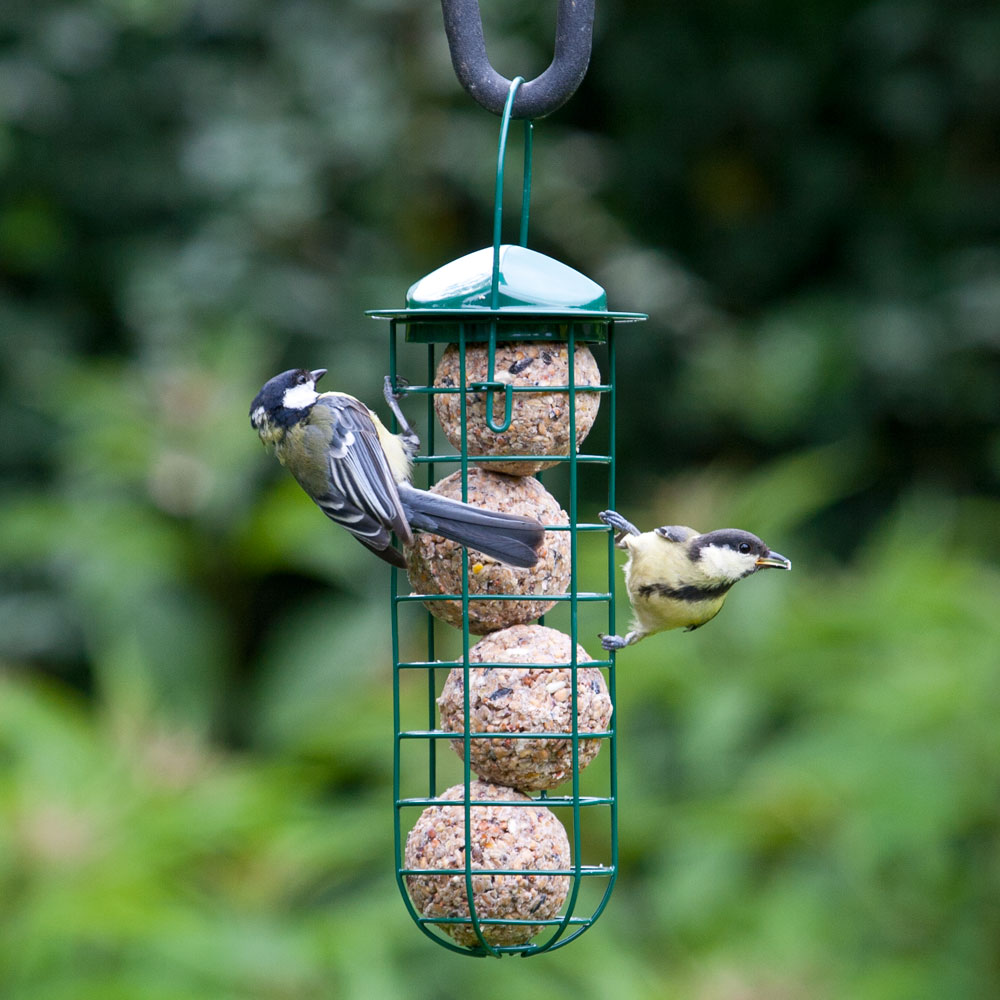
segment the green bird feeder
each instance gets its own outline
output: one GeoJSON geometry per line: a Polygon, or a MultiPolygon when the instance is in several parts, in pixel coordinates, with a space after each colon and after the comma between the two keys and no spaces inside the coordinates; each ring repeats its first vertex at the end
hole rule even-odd
{"type": "Polygon", "coordinates": [[[415,484],[484,506],[533,514],[545,523],[546,537],[537,567],[518,570],[495,563],[434,536],[420,535],[407,551],[407,576],[392,568],[391,589],[394,710],[394,819],[396,876],[406,908],[419,929],[445,948],[470,955],[534,955],[562,947],[590,928],[607,904],[618,872],[618,823],[614,654],[602,651],[597,632],[616,633],[613,537],[595,511],[615,508],[615,330],[619,323],[646,319],[644,314],[608,311],[605,290],[575,269],[527,247],[533,122],[524,120],[524,173],[519,246],[500,243],[506,145],[521,78],[510,81],[501,115],[492,245],[452,261],[411,285],[404,308],[371,310],[368,315],[389,321],[389,367],[392,384],[400,395],[426,398],[425,453],[416,458],[415,484]],[[603,505],[581,521],[578,496],[581,474],[603,505]],[[595,435],[607,444],[595,452],[577,447],[596,416],[595,435]],[[441,467],[451,474],[436,484],[441,467]]]}

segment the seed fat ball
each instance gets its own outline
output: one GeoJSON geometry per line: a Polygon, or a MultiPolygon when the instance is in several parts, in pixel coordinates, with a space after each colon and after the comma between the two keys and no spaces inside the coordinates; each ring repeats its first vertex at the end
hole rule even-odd
{"type": "MultiPolygon", "coordinates": [[[[550,668],[487,667],[469,669],[471,733],[572,732],[572,679],[570,666],[550,668]]],[[[470,767],[481,779],[523,790],[552,789],[572,776],[573,754],[571,739],[514,739],[502,736],[496,739],[470,739],[470,767]]],[[[470,648],[470,663],[569,663],[571,652],[571,637],[551,628],[538,625],[519,625],[490,634],[470,648]]],[[[577,698],[578,734],[607,731],[613,708],[603,675],[598,668],[582,666],[592,659],[582,646],[577,646],[577,698]]],[[[460,665],[450,671],[438,701],[442,730],[464,732],[464,670],[460,665]]],[[[578,739],[578,764],[581,771],[600,753],[602,739],[578,739]]],[[[464,759],[464,740],[453,740],[450,747],[464,759]]]]}
{"type": "MultiPolygon", "coordinates": [[[[569,391],[549,392],[512,392],[511,427],[498,434],[486,424],[486,392],[469,392],[466,397],[467,446],[470,455],[569,455],[569,391]]],[[[520,342],[497,343],[494,368],[496,380],[515,386],[536,386],[569,385],[569,349],[567,344],[520,342]]],[[[588,346],[579,344],[574,351],[575,409],[575,445],[578,449],[594,424],[599,408],[601,394],[579,388],[601,384],[600,370],[588,346]]],[[[461,449],[461,402],[459,393],[435,394],[434,409],[448,440],[457,449],[461,449]]],[[[454,344],[444,350],[436,371],[434,385],[439,388],[461,386],[460,352],[454,344]]],[[[488,347],[470,344],[466,349],[466,384],[485,381],[488,375],[488,347]]],[[[558,464],[558,460],[482,462],[484,468],[515,475],[529,475],[558,464]]],[[[504,391],[494,391],[493,423],[501,425],[505,412],[504,391]]]]}
{"type": "MultiPolygon", "coordinates": [[[[527,796],[507,787],[476,781],[469,784],[472,800],[492,800],[489,806],[471,806],[471,863],[475,869],[516,869],[518,874],[473,874],[473,900],[484,938],[492,945],[520,945],[528,942],[544,928],[539,924],[490,924],[490,919],[552,919],[557,915],[569,892],[570,876],[545,874],[546,871],[570,868],[570,848],[565,828],[552,811],[542,805],[512,806],[503,803],[531,801],[527,796]]],[[[455,869],[456,875],[406,875],[406,883],[414,908],[423,917],[470,917],[465,876],[466,855],[464,805],[464,784],[449,787],[439,798],[456,800],[456,806],[434,805],[424,810],[407,836],[404,852],[405,868],[455,869]]],[[[471,923],[448,923],[436,925],[460,944],[473,948],[479,943],[471,923]]]]}

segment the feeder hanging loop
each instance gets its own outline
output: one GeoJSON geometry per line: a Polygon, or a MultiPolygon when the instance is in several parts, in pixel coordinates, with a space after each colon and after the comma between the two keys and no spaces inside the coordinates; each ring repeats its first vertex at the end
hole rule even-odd
{"type": "MultiPolygon", "coordinates": [[[[511,115],[517,119],[537,119],[552,113],[569,100],[585,76],[591,55],[595,0],[559,0],[558,5],[553,59],[547,69],[536,78],[523,84],[516,96],[511,115]]],[[[441,0],[446,32],[454,70],[461,85],[482,107],[497,115],[503,114],[511,82],[492,67],[487,55],[478,0],[441,0]]]]}

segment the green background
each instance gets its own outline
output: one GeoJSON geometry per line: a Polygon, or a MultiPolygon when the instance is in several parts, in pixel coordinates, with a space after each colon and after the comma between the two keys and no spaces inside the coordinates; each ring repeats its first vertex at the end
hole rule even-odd
{"type": "MultiPolygon", "coordinates": [[[[393,878],[388,570],[320,515],[260,447],[246,420],[249,402],[265,378],[291,365],[330,368],[329,384],[379,404],[387,331],[363,310],[400,306],[411,281],[489,241],[497,119],[475,106],[453,78],[438,5],[430,0],[5,0],[0,22],[0,995],[18,1000],[267,1000],[357,996],[792,1000],[993,997],[1000,993],[1000,364],[1000,11],[994,3],[895,0],[599,2],[592,68],[572,102],[536,127],[531,243],[605,285],[611,308],[651,314],[620,333],[619,510],[636,523],[750,528],[796,565],[741,585],[709,628],[651,638],[618,658],[621,876],[605,915],[577,943],[547,957],[478,961],[438,949],[409,922],[393,878]]],[[[536,76],[551,58],[552,5],[484,0],[490,59],[504,75],[536,76]]],[[[596,488],[580,501],[591,518],[603,500],[596,488]]]]}

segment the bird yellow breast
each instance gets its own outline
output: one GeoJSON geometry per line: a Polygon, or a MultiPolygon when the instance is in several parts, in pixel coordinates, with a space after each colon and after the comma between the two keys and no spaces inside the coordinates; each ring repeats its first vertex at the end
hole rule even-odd
{"type": "Polygon", "coordinates": [[[624,568],[626,584],[636,623],[646,631],[651,632],[703,624],[715,616],[722,606],[726,595],[707,597],[701,600],[686,600],[671,596],[668,591],[700,585],[702,578],[692,578],[691,563],[682,545],[666,541],[651,531],[637,536],[627,536],[624,540],[629,556],[624,568]]]}
{"type": "Polygon", "coordinates": [[[374,412],[369,411],[378,434],[379,440],[391,470],[396,482],[410,482],[412,468],[412,460],[403,445],[398,435],[392,434],[382,423],[374,412]]]}
{"type": "Polygon", "coordinates": [[[651,531],[635,536],[625,536],[624,541],[628,554],[628,559],[624,567],[625,580],[630,593],[642,584],[656,581],[675,587],[681,584],[681,579],[688,563],[682,547],[674,543],[666,542],[651,531]]]}

